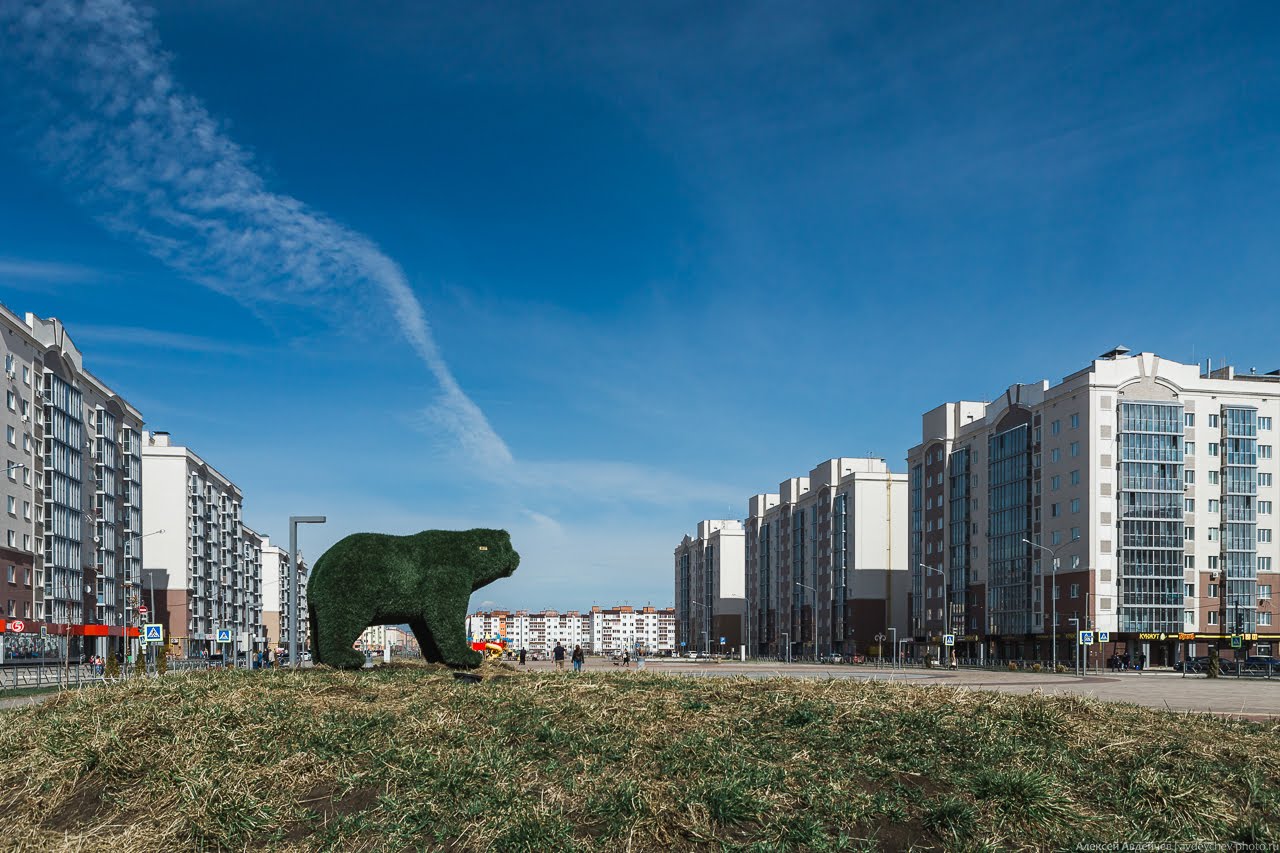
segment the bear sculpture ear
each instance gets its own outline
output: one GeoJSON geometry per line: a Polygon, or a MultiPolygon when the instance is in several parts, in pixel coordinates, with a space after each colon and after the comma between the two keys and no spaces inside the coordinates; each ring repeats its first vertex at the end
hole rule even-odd
{"type": "Polygon", "coordinates": [[[485,551],[489,550],[487,546],[481,545],[483,546],[479,546],[479,550],[481,551],[485,551]]]}

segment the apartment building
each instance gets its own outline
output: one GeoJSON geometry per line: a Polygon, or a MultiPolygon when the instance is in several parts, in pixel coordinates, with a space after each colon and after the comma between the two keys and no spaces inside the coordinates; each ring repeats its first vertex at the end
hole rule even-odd
{"type": "MultiPolygon", "coordinates": [[[[268,537],[264,537],[262,547],[262,577],[263,623],[268,648],[284,651],[289,648],[291,636],[289,621],[289,603],[292,595],[289,568],[292,562],[291,556],[286,549],[272,543],[268,537]]],[[[309,576],[307,563],[300,552],[299,557],[298,586],[299,649],[309,649],[310,629],[307,590],[309,576]]]]}
{"type": "Polygon", "coordinates": [[[674,551],[675,581],[676,642],[681,651],[719,651],[721,646],[735,652],[743,645],[746,613],[744,527],[740,520],[705,520],[698,523],[695,536],[685,535],[674,551]]]}
{"type": "Polygon", "coordinates": [[[675,609],[661,609],[650,606],[637,608],[623,605],[609,608],[595,606],[587,613],[578,612],[504,610],[480,611],[467,617],[467,632],[472,642],[504,641],[510,649],[525,649],[531,652],[550,653],[558,641],[568,649],[580,644],[587,653],[610,654],[626,650],[657,654],[670,653],[675,647],[675,609]]]}
{"type": "Polygon", "coordinates": [[[3,474],[0,478],[0,626],[0,658],[79,656],[120,650],[133,628],[142,549],[139,441],[143,419],[137,409],[86,369],[84,357],[61,322],[27,313],[22,318],[0,305],[0,336],[3,340],[5,406],[0,410],[3,474]]]}
{"type": "Polygon", "coordinates": [[[811,470],[807,477],[793,477],[780,483],[778,493],[754,495],[749,501],[745,533],[749,647],[755,655],[777,656],[800,656],[865,654],[873,645],[890,647],[894,639],[906,636],[908,605],[908,546],[907,475],[890,471],[884,459],[841,457],[827,460],[811,470]]]}
{"type": "Polygon", "coordinates": [[[188,656],[232,653],[232,645],[217,643],[217,630],[230,630],[233,640],[243,633],[259,636],[262,607],[258,592],[261,588],[260,537],[253,533],[248,543],[242,519],[243,496],[237,485],[191,450],[173,443],[167,432],[143,433],[141,445],[142,467],[143,525],[150,533],[147,539],[147,595],[154,595],[154,608],[149,620],[162,623],[174,652],[188,656]]]}
{"type": "Polygon", "coordinates": [[[1078,630],[1104,631],[1109,642],[1091,647],[1092,655],[1145,654],[1152,665],[1169,664],[1240,636],[1244,653],[1274,653],[1278,639],[1272,592],[1277,585],[1276,492],[1280,371],[1263,374],[1185,364],[1118,346],[1053,386],[1048,382],[1012,385],[994,401],[946,403],[923,415],[921,442],[909,451],[913,638],[933,645],[952,633],[962,656],[1049,659],[1071,660],[1078,630]]]}
{"type": "Polygon", "coordinates": [[[358,641],[362,650],[381,655],[388,646],[393,650],[405,648],[405,641],[410,632],[398,626],[380,625],[367,627],[361,635],[358,641]]]}
{"type": "Polygon", "coordinates": [[[243,613],[237,614],[239,624],[244,625],[244,633],[237,635],[238,651],[256,652],[267,648],[267,634],[264,616],[263,573],[263,562],[262,549],[270,540],[242,523],[241,527],[243,574],[245,590],[241,605],[243,613]]]}

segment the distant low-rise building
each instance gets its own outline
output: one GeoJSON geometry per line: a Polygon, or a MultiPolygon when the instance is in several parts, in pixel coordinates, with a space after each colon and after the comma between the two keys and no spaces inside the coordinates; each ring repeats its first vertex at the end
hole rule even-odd
{"type": "Polygon", "coordinates": [[[590,612],[570,611],[551,611],[497,610],[476,612],[467,618],[468,635],[472,642],[493,641],[505,642],[511,650],[525,649],[530,652],[549,653],[558,642],[569,649],[580,644],[588,653],[607,654],[629,650],[657,654],[671,652],[675,646],[675,612],[673,608],[661,609],[649,606],[638,608],[624,605],[610,608],[593,607],[590,612]]]}

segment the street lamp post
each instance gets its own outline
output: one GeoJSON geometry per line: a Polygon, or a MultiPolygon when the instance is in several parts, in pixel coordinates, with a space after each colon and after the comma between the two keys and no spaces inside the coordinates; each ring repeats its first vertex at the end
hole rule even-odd
{"type": "Polygon", "coordinates": [[[893,642],[892,659],[892,668],[897,669],[899,662],[899,653],[896,627],[889,627],[887,630],[891,633],[893,642]]]}
{"type": "MultiPolygon", "coordinates": [[[[132,615],[136,608],[132,606],[134,596],[133,592],[134,580],[130,572],[126,577],[125,582],[126,591],[125,598],[125,618],[126,632],[131,620],[132,615]]],[[[132,551],[132,543],[151,536],[165,533],[164,528],[150,532],[129,537],[125,541],[126,550],[132,551]]],[[[152,593],[151,608],[150,612],[154,614],[154,602],[152,593]]],[[[134,555],[127,553],[125,559],[132,559],[134,555]]],[[[145,573],[145,569],[140,567],[140,572],[145,573]]],[[[140,553],[137,558],[141,561],[140,553]]],[[[127,648],[131,644],[126,643],[127,648]]]]}
{"type": "Polygon", "coordinates": [[[1053,672],[1057,672],[1057,635],[1056,628],[1057,624],[1056,611],[1057,588],[1056,581],[1056,572],[1058,565],[1058,558],[1054,549],[1030,541],[1024,538],[1022,541],[1036,549],[1048,552],[1052,558],[1051,569],[1051,589],[1050,593],[1052,614],[1052,623],[1050,627],[1051,645],[1051,668],[1053,672]]]}
{"type": "Polygon", "coordinates": [[[818,590],[814,587],[802,583],[796,582],[795,586],[815,592],[812,608],[813,647],[815,663],[818,662],[817,616],[817,600],[818,590]]]}
{"type": "Polygon", "coordinates": [[[704,604],[690,599],[690,603],[700,607],[705,607],[707,611],[706,622],[706,630],[701,632],[707,637],[705,644],[705,651],[708,657],[710,653],[709,640],[709,634],[713,627],[712,622],[712,609],[709,603],[704,604]]]}
{"type": "Polygon", "coordinates": [[[786,632],[779,632],[785,639],[786,659],[786,663],[790,664],[791,660],[790,633],[786,632]]]}
{"type": "MultiPolygon", "coordinates": [[[[932,567],[920,562],[919,566],[925,570],[926,576],[934,572],[942,577],[943,620],[943,628],[942,632],[943,637],[950,632],[950,608],[947,596],[947,586],[945,570],[941,567],[932,567]]],[[[940,638],[938,661],[941,666],[945,639],[940,638]]]]}
{"type": "Polygon", "coordinates": [[[299,667],[299,634],[298,599],[299,595],[298,582],[299,563],[298,559],[297,532],[298,525],[304,523],[325,523],[328,519],[324,516],[291,516],[289,520],[290,530],[290,553],[291,557],[290,574],[290,605],[289,609],[290,639],[289,664],[295,668],[299,667]]]}

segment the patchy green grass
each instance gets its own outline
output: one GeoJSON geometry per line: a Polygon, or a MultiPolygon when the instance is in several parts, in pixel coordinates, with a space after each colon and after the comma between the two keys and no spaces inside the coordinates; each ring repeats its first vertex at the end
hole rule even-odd
{"type": "Polygon", "coordinates": [[[37,708],[0,713],[0,761],[10,782],[0,786],[1,844],[24,849],[209,849],[688,850],[1059,849],[1089,842],[1280,842],[1280,727],[1065,697],[1024,696],[877,682],[687,678],[635,673],[513,674],[498,668],[481,685],[462,684],[437,668],[394,666],[365,673],[208,671],[64,694],[37,708]]]}

